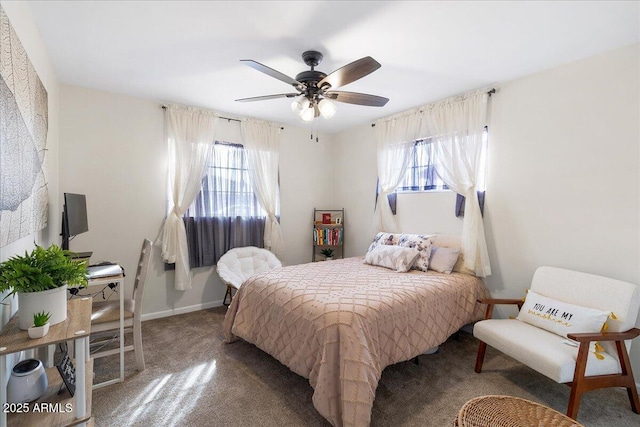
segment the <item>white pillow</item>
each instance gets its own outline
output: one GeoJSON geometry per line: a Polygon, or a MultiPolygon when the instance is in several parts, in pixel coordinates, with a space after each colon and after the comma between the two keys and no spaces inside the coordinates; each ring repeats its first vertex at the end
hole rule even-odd
{"type": "Polygon", "coordinates": [[[570,333],[581,333],[600,332],[611,312],[570,304],[549,298],[529,290],[524,303],[517,317],[518,321],[519,320],[549,331],[558,335],[565,337],[570,333]]]}
{"type": "Polygon", "coordinates": [[[442,273],[450,274],[458,259],[460,248],[449,248],[433,246],[432,245],[428,268],[435,271],[442,273]]]}
{"type": "Polygon", "coordinates": [[[398,272],[406,272],[410,270],[419,255],[419,251],[414,248],[408,248],[397,246],[381,245],[376,247],[367,253],[363,262],[369,264],[383,267],[395,270],[398,272]]]}

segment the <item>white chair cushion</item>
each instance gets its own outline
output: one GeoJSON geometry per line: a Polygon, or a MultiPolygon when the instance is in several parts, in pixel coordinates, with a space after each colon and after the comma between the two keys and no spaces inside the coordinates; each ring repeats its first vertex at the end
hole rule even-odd
{"type": "Polygon", "coordinates": [[[238,289],[252,275],[283,266],[276,256],[268,250],[252,246],[231,249],[220,258],[216,268],[219,276],[225,283],[238,289]]]}
{"type": "MultiPolygon", "coordinates": [[[[475,337],[544,375],[559,383],[565,383],[573,380],[578,348],[565,343],[566,339],[555,334],[515,319],[491,319],[481,321],[475,324],[473,331],[475,337]]],[[[599,361],[591,350],[588,357],[585,375],[588,376],[620,373],[620,366],[617,358],[606,352],[599,352],[604,358],[599,361]]]]}

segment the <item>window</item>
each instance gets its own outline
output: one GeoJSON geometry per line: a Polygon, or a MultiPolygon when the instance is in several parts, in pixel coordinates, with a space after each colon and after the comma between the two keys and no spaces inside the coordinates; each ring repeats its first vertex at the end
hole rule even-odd
{"type": "Polygon", "coordinates": [[[242,145],[217,141],[211,154],[207,171],[202,180],[202,186],[193,203],[184,215],[191,267],[214,265],[221,256],[231,248],[242,246],[251,246],[264,247],[264,228],[267,215],[260,205],[253,189],[246,153],[242,145]]]}
{"type": "Polygon", "coordinates": [[[447,190],[448,188],[438,176],[435,171],[434,159],[435,155],[431,139],[421,139],[414,143],[411,151],[409,163],[404,180],[400,183],[396,191],[401,192],[447,190]]]}
{"type": "Polygon", "coordinates": [[[229,218],[238,217],[248,219],[254,217],[266,217],[266,213],[261,207],[254,192],[248,167],[248,163],[243,145],[223,142],[216,142],[213,149],[207,172],[202,181],[202,188],[185,215],[191,217],[212,217],[229,218]]]}
{"type": "MultiPolygon", "coordinates": [[[[400,183],[396,190],[398,192],[407,192],[430,191],[449,190],[448,186],[441,180],[435,171],[435,154],[431,138],[417,140],[414,144],[411,151],[409,163],[404,180],[400,183]]],[[[486,126],[482,141],[485,146],[480,161],[480,170],[479,179],[477,185],[478,192],[484,192],[485,188],[486,160],[486,145],[488,141],[488,130],[486,126]]]]}

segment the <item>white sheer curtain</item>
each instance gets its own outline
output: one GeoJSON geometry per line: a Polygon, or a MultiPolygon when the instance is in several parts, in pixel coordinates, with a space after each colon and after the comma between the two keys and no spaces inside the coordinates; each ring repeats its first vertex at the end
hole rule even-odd
{"type": "Polygon", "coordinates": [[[373,224],[374,231],[398,232],[398,224],[386,197],[395,190],[404,177],[408,163],[412,145],[418,137],[421,121],[421,112],[416,110],[393,117],[378,120],[375,127],[377,139],[377,166],[380,189],[374,213],[373,224]]]}
{"type": "Polygon", "coordinates": [[[264,241],[265,247],[281,258],[284,244],[280,225],[276,216],[279,196],[278,189],[279,157],[280,133],[279,128],[270,123],[251,119],[241,121],[242,142],[246,152],[255,193],[262,207],[269,214],[265,224],[264,241]]]}
{"type": "Polygon", "coordinates": [[[486,118],[488,96],[486,89],[427,106],[423,111],[426,126],[435,150],[435,171],[451,190],[466,197],[463,222],[462,245],[465,255],[465,266],[475,271],[477,276],[485,277],[491,274],[491,270],[485,236],[482,216],[477,196],[477,187],[482,172],[480,166],[486,147],[483,136],[486,118]]]}
{"type": "Polygon", "coordinates": [[[168,173],[170,196],[170,209],[161,231],[162,257],[166,263],[175,263],[175,289],[180,290],[191,289],[191,277],[187,241],[183,216],[200,190],[201,184],[215,139],[215,132],[217,119],[214,113],[191,108],[173,107],[167,107],[166,112],[167,133],[169,150],[169,158],[168,173]]]}

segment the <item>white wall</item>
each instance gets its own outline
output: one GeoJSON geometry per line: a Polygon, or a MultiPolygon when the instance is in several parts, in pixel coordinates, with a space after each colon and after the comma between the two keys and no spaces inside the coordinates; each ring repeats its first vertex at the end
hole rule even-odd
{"type": "MultiPolygon", "coordinates": [[[[519,297],[523,295],[536,268],[541,265],[551,265],[607,276],[640,284],[640,141],[639,116],[640,70],[639,45],[634,45],[522,78],[499,86],[490,103],[488,174],[485,217],[485,224],[493,275],[485,280],[494,297],[519,297]]],[[[335,185],[335,200],[351,213],[347,235],[354,244],[346,249],[349,255],[364,254],[372,235],[371,226],[375,180],[375,133],[368,123],[336,136],[336,152],[346,154],[336,162],[336,182],[353,182],[353,188],[335,185]],[[347,160],[356,156],[363,161],[356,163],[347,160]],[[356,221],[353,212],[360,216],[356,221]]],[[[455,198],[452,193],[400,194],[398,201],[398,220],[404,232],[461,232],[461,222],[453,217],[455,198]]],[[[640,373],[640,340],[635,340],[632,352],[633,369],[640,373]]]]}
{"type": "MultiPolygon", "coordinates": [[[[157,236],[166,212],[167,200],[166,173],[167,152],[164,137],[164,120],[160,102],[61,84],[60,109],[60,192],[86,193],[90,231],[76,237],[70,244],[71,250],[95,252],[90,262],[107,260],[120,262],[130,274],[126,284],[127,294],[131,292],[133,275],[143,238],[154,240],[157,236]]],[[[280,163],[281,203],[281,221],[286,247],[282,261],[287,265],[309,261],[311,257],[311,227],[313,206],[331,203],[331,186],[332,136],[321,136],[321,143],[310,142],[308,130],[288,127],[282,133],[282,151],[280,163]]],[[[212,267],[194,269],[193,290],[175,291],[173,281],[174,273],[165,271],[156,247],[147,281],[143,306],[144,319],[220,305],[225,291],[212,267]]],[[[221,122],[223,139],[240,142],[238,122],[221,122]]]]}
{"type": "MultiPolygon", "coordinates": [[[[0,248],[0,262],[16,254],[32,249],[35,242],[40,245],[46,246],[55,241],[55,235],[59,232],[60,212],[60,208],[57,202],[58,186],[58,83],[54,69],[46,52],[28,6],[25,2],[6,2],[2,1],[1,4],[48,94],[48,114],[47,151],[45,155],[45,173],[49,194],[49,204],[48,225],[45,229],[0,248]]],[[[17,297],[4,299],[6,293],[0,293],[0,299],[4,304],[0,305],[0,329],[8,322],[10,317],[18,310],[17,297]]],[[[8,378],[10,370],[20,359],[20,353],[7,358],[6,365],[0,368],[5,370],[8,378]]],[[[0,384],[4,388],[7,384],[0,384]]]]}

